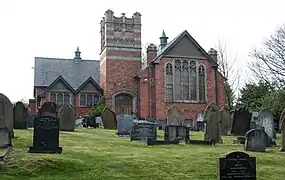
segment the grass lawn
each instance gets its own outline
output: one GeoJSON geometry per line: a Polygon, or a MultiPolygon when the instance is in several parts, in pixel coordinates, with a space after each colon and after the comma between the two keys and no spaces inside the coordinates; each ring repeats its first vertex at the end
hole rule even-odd
{"type": "MultiPolygon", "coordinates": [[[[7,169],[0,173],[0,180],[101,180],[115,180],[119,179],[126,180],[152,180],[183,180],[187,179],[198,180],[216,180],[217,158],[232,151],[242,151],[244,146],[232,143],[235,137],[223,137],[224,143],[216,146],[188,145],[182,144],[178,145],[158,146],[149,146],[129,141],[129,138],[115,137],[115,131],[100,129],[77,129],[76,132],[60,132],[60,146],[63,147],[64,154],[31,154],[27,152],[32,143],[33,130],[15,130],[15,134],[17,138],[13,139],[13,148],[7,159],[7,169]]],[[[257,153],[249,152],[250,155],[256,156],[257,166],[257,180],[285,180],[285,154],[278,151],[279,147],[276,148],[269,148],[267,153],[257,153]]],[[[191,132],[191,139],[202,139],[203,133],[191,132]]],[[[163,139],[162,132],[159,132],[159,138],[163,139]]],[[[281,144],[279,139],[278,144],[281,144]]]]}

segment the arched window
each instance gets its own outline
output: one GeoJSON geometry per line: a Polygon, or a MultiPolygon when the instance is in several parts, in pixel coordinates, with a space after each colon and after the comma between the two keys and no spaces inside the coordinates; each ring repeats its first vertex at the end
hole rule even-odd
{"type": "Polygon", "coordinates": [[[182,72],[181,76],[182,82],[183,100],[185,101],[189,101],[189,84],[190,86],[189,79],[189,64],[187,60],[184,60],[182,64],[182,72]]]}
{"type": "Polygon", "coordinates": [[[182,96],[181,75],[182,71],[181,64],[181,60],[175,60],[175,64],[174,77],[174,82],[175,94],[175,98],[174,98],[177,102],[177,100],[180,101],[182,100],[182,96]]]}
{"type": "Polygon", "coordinates": [[[197,61],[192,59],[174,59],[173,63],[170,62],[166,64],[165,69],[165,81],[166,89],[165,94],[167,102],[196,102],[199,100],[203,103],[205,100],[206,92],[205,87],[206,83],[205,76],[205,67],[201,64],[198,69],[197,65],[197,61]],[[199,90],[200,97],[198,100],[198,91],[199,90]]]}
{"type": "Polygon", "coordinates": [[[199,68],[199,95],[200,99],[199,97],[200,102],[205,102],[206,98],[206,87],[205,89],[206,84],[205,73],[205,69],[204,65],[200,65],[199,68]]]}
{"type": "Polygon", "coordinates": [[[167,62],[165,71],[166,75],[166,101],[172,102],[173,100],[173,68],[171,63],[168,63],[167,62]]]}
{"type": "Polygon", "coordinates": [[[190,84],[191,84],[190,88],[191,96],[191,100],[197,100],[197,77],[196,73],[197,75],[196,66],[196,62],[192,61],[190,63],[190,84]]]}

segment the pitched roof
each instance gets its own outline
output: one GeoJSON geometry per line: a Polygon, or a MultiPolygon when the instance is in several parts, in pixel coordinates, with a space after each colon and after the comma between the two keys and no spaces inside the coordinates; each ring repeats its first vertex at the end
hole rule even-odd
{"type": "Polygon", "coordinates": [[[75,90],[79,88],[90,76],[95,80],[97,84],[99,84],[100,68],[100,62],[97,60],[86,60],[76,61],[73,59],[48,58],[43,57],[35,57],[34,80],[34,86],[40,86],[47,87],[56,80],[60,76],[75,90]]]}
{"type": "Polygon", "coordinates": [[[167,44],[164,48],[159,51],[158,51],[157,55],[152,61],[152,63],[156,63],[154,62],[160,57],[164,55],[168,52],[185,36],[187,36],[194,45],[199,49],[200,49],[203,54],[215,65],[217,65],[217,61],[216,63],[212,58],[198,43],[188,32],[189,31],[185,30],[172,40],[168,43],[167,44]]]}
{"type": "Polygon", "coordinates": [[[41,94],[47,91],[48,91],[52,88],[60,81],[62,81],[65,86],[67,86],[67,87],[71,92],[75,92],[75,91],[67,81],[60,75],[57,79],[52,82],[41,94]]]}
{"type": "Polygon", "coordinates": [[[82,83],[80,87],[77,88],[79,89],[75,90],[78,92],[83,88],[90,82],[102,93],[103,93],[103,90],[96,82],[92,77],[90,77],[87,79],[86,80],[84,83],[82,83]]]}

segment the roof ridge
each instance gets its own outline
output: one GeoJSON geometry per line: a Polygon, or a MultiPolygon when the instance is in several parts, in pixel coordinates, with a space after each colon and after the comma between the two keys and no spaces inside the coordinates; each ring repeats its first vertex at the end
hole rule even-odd
{"type": "MultiPolygon", "coordinates": [[[[60,58],[45,57],[35,57],[35,60],[64,60],[62,61],[66,60],[64,61],[74,60],[74,59],[60,58]]],[[[100,60],[84,59],[80,60],[83,61],[98,61],[99,63],[100,60]]]]}

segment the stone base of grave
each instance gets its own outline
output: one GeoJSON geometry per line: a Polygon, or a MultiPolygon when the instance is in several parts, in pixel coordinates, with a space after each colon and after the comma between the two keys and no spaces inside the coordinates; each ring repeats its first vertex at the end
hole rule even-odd
{"type": "Polygon", "coordinates": [[[62,147],[58,147],[50,149],[46,149],[37,147],[30,147],[29,149],[29,153],[42,153],[53,154],[57,154],[55,153],[61,154],[62,152],[62,147]]]}
{"type": "Polygon", "coordinates": [[[215,145],[215,141],[211,141],[197,140],[190,140],[185,142],[187,143],[185,144],[191,144],[206,145],[215,145]]]}
{"type": "Polygon", "coordinates": [[[156,140],[152,138],[147,138],[146,143],[148,146],[151,145],[166,145],[179,144],[179,140],[172,140],[174,141],[166,140],[156,140]]]}

